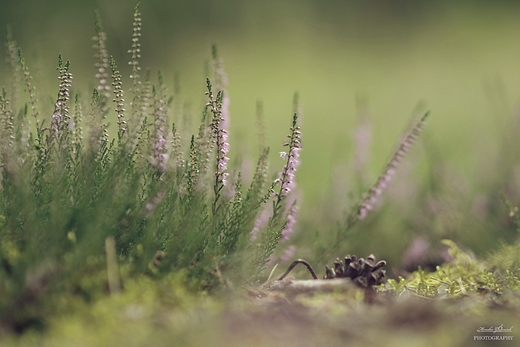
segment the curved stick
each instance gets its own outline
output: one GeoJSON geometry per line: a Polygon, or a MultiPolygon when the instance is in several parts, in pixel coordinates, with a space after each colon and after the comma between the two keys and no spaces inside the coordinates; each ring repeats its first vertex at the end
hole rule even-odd
{"type": "Polygon", "coordinates": [[[302,259],[298,259],[294,261],[285,272],[286,273],[282,274],[280,278],[278,279],[279,281],[284,279],[292,270],[297,264],[301,264],[300,263],[305,265],[311,274],[313,278],[317,280],[318,278],[315,273],[311,265],[306,261],[302,259]]]}

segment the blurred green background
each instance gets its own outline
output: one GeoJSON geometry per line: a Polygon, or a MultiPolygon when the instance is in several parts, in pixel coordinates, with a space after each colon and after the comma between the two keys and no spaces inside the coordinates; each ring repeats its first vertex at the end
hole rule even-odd
{"type": "MultiPolygon", "coordinates": [[[[255,114],[256,100],[263,100],[268,141],[272,152],[272,171],[284,165],[277,157],[290,125],[293,92],[299,92],[302,110],[303,150],[297,180],[301,191],[300,228],[312,229],[309,236],[325,222],[334,225],[330,211],[343,211],[344,198],[353,187],[351,166],[354,134],[360,102],[370,115],[373,134],[366,183],[373,182],[386,163],[414,112],[432,110],[424,136],[429,146],[416,145],[408,159],[417,169],[407,176],[394,179],[396,186],[406,184],[411,179],[428,184],[434,164],[428,151],[432,148],[459,177],[470,198],[477,196],[481,186],[495,193],[502,182],[485,183],[495,178],[496,160],[505,149],[500,144],[511,118],[518,109],[520,84],[520,1],[412,1],[280,0],[244,1],[142,0],[142,66],[162,70],[173,91],[174,75],[178,73],[182,99],[191,103],[196,126],[204,101],[205,62],[209,59],[212,43],[217,44],[228,74],[231,118],[231,156],[254,162],[258,146],[255,114]]],[[[56,94],[58,83],[55,67],[58,52],[71,61],[75,90],[85,91],[94,86],[94,62],[91,38],[94,34],[93,12],[99,9],[107,35],[109,52],[114,56],[129,86],[128,50],[130,46],[133,0],[78,1],[64,0],[1,0],[0,5],[0,33],[4,37],[7,23],[12,27],[15,39],[23,49],[43,101],[56,94]]],[[[377,224],[393,231],[372,248],[397,259],[413,232],[398,234],[396,230],[417,228],[390,221],[377,224]],[[393,250],[387,245],[400,245],[393,250]]],[[[464,230],[466,243],[478,251],[503,238],[511,240],[512,234],[502,235],[490,229],[483,237],[474,230],[464,230]]],[[[451,225],[458,232],[471,226],[451,225]]],[[[472,201],[463,206],[472,211],[472,201]]],[[[3,81],[6,73],[2,69],[0,76],[3,81]]]]}

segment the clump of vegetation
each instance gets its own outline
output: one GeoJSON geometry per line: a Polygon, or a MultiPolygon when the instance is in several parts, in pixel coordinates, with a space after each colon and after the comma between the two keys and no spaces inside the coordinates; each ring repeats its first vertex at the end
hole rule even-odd
{"type": "Polygon", "coordinates": [[[520,288],[520,274],[517,260],[508,263],[508,259],[518,259],[518,246],[507,246],[490,255],[488,261],[479,261],[472,254],[462,250],[454,242],[445,239],[443,243],[449,247],[448,251],[454,260],[436,268],[435,272],[427,272],[420,268],[407,279],[401,277],[397,280],[389,279],[386,288],[401,296],[405,292],[425,298],[461,298],[473,294],[488,294],[496,298],[507,292],[517,292],[520,288]]]}
{"type": "Polygon", "coordinates": [[[263,149],[250,185],[244,184],[240,173],[228,167],[230,145],[225,124],[226,111],[223,67],[215,49],[213,53],[214,80],[207,78],[206,102],[197,134],[191,136],[188,148],[184,149],[177,124],[170,121],[172,100],[161,75],[153,82],[148,70],[142,79],[139,60],[141,19],[138,1],[135,7],[130,61],[132,87],[127,91],[123,86],[122,77],[114,59],[108,54],[100,17],[96,15],[95,53],[97,86],[91,94],[89,105],[74,90],[70,62],[58,57],[59,90],[50,118],[42,117],[29,69],[11,36],[6,39],[11,75],[9,90],[4,89],[0,98],[2,125],[2,185],[0,200],[1,211],[0,322],[18,331],[34,324],[42,316],[43,298],[58,291],[79,295],[89,301],[108,290],[113,293],[124,287],[125,277],[146,274],[159,279],[174,271],[185,270],[201,289],[214,289],[220,282],[229,284],[256,281],[290,221],[290,207],[286,206],[286,199],[292,187],[301,145],[297,112],[293,117],[289,135],[287,161],[278,178],[272,183],[268,182],[268,148],[263,149]],[[260,211],[272,201],[273,205],[266,227],[250,235],[260,211]],[[23,79],[29,100],[20,109],[17,83],[23,79]],[[111,139],[110,128],[115,121],[117,136],[111,139]],[[106,268],[108,276],[99,275],[106,268]]]}

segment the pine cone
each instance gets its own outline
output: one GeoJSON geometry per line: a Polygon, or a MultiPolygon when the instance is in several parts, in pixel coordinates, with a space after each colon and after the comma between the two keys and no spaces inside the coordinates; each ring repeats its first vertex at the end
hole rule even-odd
{"type": "Polygon", "coordinates": [[[323,279],[345,278],[349,278],[360,287],[367,288],[378,285],[384,282],[386,276],[385,275],[386,271],[382,269],[386,264],[386,261],[382,260],[376,263],[376,257],[372,254],[367,257],[366,260],[362,258],[357,259],[355,255],[351,256],[349,255],[344,258],[344,265],[338,257],[334,262],[334,270],[326,266],[326,274],[323,279]]]}

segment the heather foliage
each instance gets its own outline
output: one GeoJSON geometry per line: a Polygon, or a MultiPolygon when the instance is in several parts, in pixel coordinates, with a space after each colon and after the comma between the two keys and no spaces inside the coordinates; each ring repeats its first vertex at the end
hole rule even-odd
{"type": "Polygon", "coordinates": [[[75,90],[69,61],[58,58],[58,94],[50,118],[43,117],[28,66],[10,34],[7,38],[8,63],[11,76],[0,97],[0,107],[2,126],[0,212],[1,219],[0,320],[4,326],[20,329],[39,321],[46,308],[54,307],[49,299],[61,292],[74,293],[90,300],[104,291],[104,286],[86,284],[85,277],[99,284],[106,283],[110,292],[118,292],[128,276],[146,275],[159,278],[185,268],[189,277],[201,289],[215,289],[219,283],[236,284],[258,280],[288,223],[295,223],[285,199],[294,183],[300,146],[296,112],[290,130],[288,159],[277,182],[268,185],[267,148],[262,150],[254,175],[247,187],[240,173],[228,166],[230,146],[224,118],[228,116],[223,65],[214,47],[211,77],[207,79],[206,103],[201,118],[198,133],[191,136],[188,149],[183,147],[183,136],[173,119],[182,119],[182,115],[172,114],[172,103],[175,96],[170,94],[160,73],[155,83],[148,72],[142,77],[140,71],[140,14],[138,1],[135,8],[131,49],[131,88],[127,90],[114,58],[109,55],[100,17],[96,14],[94,43],[97,86],[87,100],[75,90]],[[268,224],[259,231],[255,241],[250,234],[259,215],[273,201],[268,224]],[[18,86],[23,79],[29,102],[24,104],[18,86]],[[111,123],[115,123],[116,137],[110,137],[111,123]],[[108,276],[97,277],[105,265],[108,276]]]}
{"type": "MultiPolygon", "coordinates": [[[[179,132],[182,115],[174,113],[174,95],[170,94],[160,73],[154,83],[148,70],[143,76],[140,65],[141,15],[137,1],[134,13],[132,41],[130,50],[131,88],[125,89],[122,75],[114,58],[107,52],[107,39],[99,14],[95,14],[94,59],[96,87],[87,99],[74,88],[71,64],[59,55],[57,70],[59,84],[53,112],[46,118],[41,108],[29,68],[20,49],[9,32],[6,42],[10,78],[0,97],[2,124],[2,183],[0,201],[2,224],[0,258],[1,297],[0,319],[5,326],[22,330],[40,320],[46,308],[54,307],[51,300],[61,293],[76,293],[87,300],[98,297],[107,288],[110,293],[118,293],[129,276],[148,275],[160,279],[171,272],[186,270],[189,278],[201,289],[214,289],[221,285],[232,286],[242,283],[255,283],[260,279],[280,241],[288,241],[294,232],[298,207],[296,196],[296,172],[300,162],[301,130],[298,121],[298,96],[293,101],[294,114],[285,147],[279,156],[286,162],[272,181],[268,182],[268,147],[262,148],[249,186],[245,185],[241,173],[229,166],[230,145],[228,135],[229,113],[229,97],[226,92],[227,78],[222,60],[214,46],[205,91],[206,100],[197,134],[192,135],[187,149],[186,135],[179,132]],[[19,84],[24,84],[25,94],[20,93],[19,84]],[[105,267],[106,275],[100,278],[99,273],[105,267]],[[112,128],[117,136],[109,135],[112,128]]],[[[363,201],[373,200],[380,195],[391,173],[388,168],[363,201]]],[[[406,150],[403,144],[388,167],[393,169],[406,150]]],[[[369,205],[363,202],[356,213],[365,215],[369,205]]]]}

